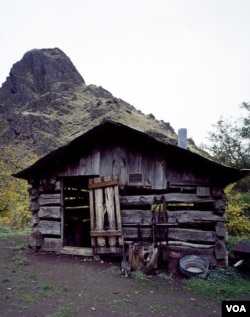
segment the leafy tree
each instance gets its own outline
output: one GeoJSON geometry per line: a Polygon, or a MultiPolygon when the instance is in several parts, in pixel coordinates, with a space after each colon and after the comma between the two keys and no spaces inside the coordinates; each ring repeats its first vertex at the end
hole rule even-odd
{"type": "MultiPolygon", "coordinates": [[[[246,111],[246,116],[236,119],[231,118],[227,119],[222,118],[214,125],[215,131],[209,133],[208,139],[211,143],[209,145],[203,146],[217,161],[226,165],[242,169],[250,169],[250,104],[246,103],[242,103],[241,107],[246,111]]],[[[248,176],[234,184],[230,184],[226,189],[227,199],[228,197],[227,220],[227,228],[230,235],[237,236],[250,236],[250,177],[248,176]]]]}
{"type": "MultiPolygon", "coordinates": [[[[244,169],[250,169],[250,103],[242,103],[241,107],[246,111],[246,116],[239,118],[234,120],[232,117],[228,119],[221,118],[213,127],[215,128],[215,132],[210,132],[208,137],[209,145],[203,145],[203,148],[209,152],[213,157],[216,160],[223,164],[237,168],[244,169]]],[[[238,190],[242,192],[250,192],[250,177],[248,176],[241,180],[235,185],[234,189],[238,190]]]]}
{"type": "Polygon", "coordinates": [[[205,146],[206,150],[207,150],[212,154],[214,158],[223,163],[230,166],[240,168],[250,168],[250,104],[244,103],[240,106],[247,111],[246,117],[233,120],[232,118],[226,119],[221,118],[213,127],[216,129],[215,132],[210,132],[208,139],[210,141],[210,145],[205,146]]]}
{"type": "Polygon", "coordinates": [[[23,146],[19,146],[10,144],[8,146],[0,148],[0,224],[10,226],[14,228],[19,228],[23,227],[29,223],[31,215],[28,209],[29,202],[28,197],[28,191],[27,193],[28,186],[26,181],[14,178],[12,174],[24,168],[30,164],[35,159],[35,155],[27,155],[24,150],[23,146]]]}

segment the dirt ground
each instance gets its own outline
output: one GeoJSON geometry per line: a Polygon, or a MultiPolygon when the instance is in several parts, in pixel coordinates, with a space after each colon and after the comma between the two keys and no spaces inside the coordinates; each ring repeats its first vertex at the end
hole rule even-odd
{"type": "Polygon", "coordinates": [[[201,297],[185,289],[182,278],[176,278],[164,273],[157,276],[147,276],[135,273],[129,278],[124,277],[120,272],[119,262],[107,260],[96,261],[78,256],[61,255],[53,253],[35,252],[27,247],[27,237],[23,235],[0,238],[1,255],[0,260],[0,316],[5,317],[110,317],[137,317],[141,316],[146,317],[150,316],[155,317],[165,316],[170,317],[216,317],[221,316],[221,309],[220,304],[201,297]]]}

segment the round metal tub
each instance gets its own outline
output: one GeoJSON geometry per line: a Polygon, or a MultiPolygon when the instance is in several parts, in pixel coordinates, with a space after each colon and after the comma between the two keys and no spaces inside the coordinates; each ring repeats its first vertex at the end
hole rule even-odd
{"type": "Polygon", "coordinates": [[[181,272],[185,275],[189,277],[195,277],[206,278],[207,274],[208,274],[209,262],[205,259],[199,256],[193,255],[188,255],[183,257],[182,257],[179,262],[179,268],[181,272]]]}

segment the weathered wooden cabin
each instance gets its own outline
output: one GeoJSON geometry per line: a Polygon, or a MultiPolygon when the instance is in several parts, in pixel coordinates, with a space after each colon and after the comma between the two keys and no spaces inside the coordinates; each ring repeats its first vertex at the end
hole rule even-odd
{"type": "Polygon", "coordinates": [[[146,134],[116,122],[106,121],[78,137],[67,145],[57,149],[39,160],[31,166],[15,175],[16,177],[26,179],[31,186],[29,190],[33,232],[31,236],[31,245],[49,251],[90,256],[98,254],[121,254],[125,246],[130,246],[130,261],[137,247],[142,248],[141,261],[145,267],[155,266],[167,262],[169,272],[176,272],[179,260],[182,256],[190,254],[200,255],[206,258],[212,266],[227,264],[227,252],[226,248],[227,234],[225,227],[226,197],[223,190],[226,185],[236,181],[244,176],[244,171],[224,166],[190,151],[171,144],[166,144],[146,134]],[[157,253],[157,262],[150,263],[150,258],[157,253]]]}

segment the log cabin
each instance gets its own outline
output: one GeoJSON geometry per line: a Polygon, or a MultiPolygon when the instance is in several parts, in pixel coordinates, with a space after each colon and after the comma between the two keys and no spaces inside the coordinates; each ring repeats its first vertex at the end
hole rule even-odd
{"type": "Polygon", "coordinates": [[[31,166],[13,175],[19,178],[26,179],[29,183],[30,210],[32,214],[32,232],[30,238],[30,246],[45,251],[53,251],[61,253],[89,256],[108,254],[122,254],[126,248],[133,269],[139,269],[146,273],[165,264],[169,272],[177,273],[179,259],[184,256],[194,254],[206,258],[211,266],[227,266],[227,233],[225,228],[227,200],[224,191],[225,186],[240,179],[245,176],[245,171],[225,166],[179,146],[164,143],[147,134],[122,124],[112,121],[105,121],[97,126],[87,131],[66,145],[57,149],[40,159],[31,166]]]}

